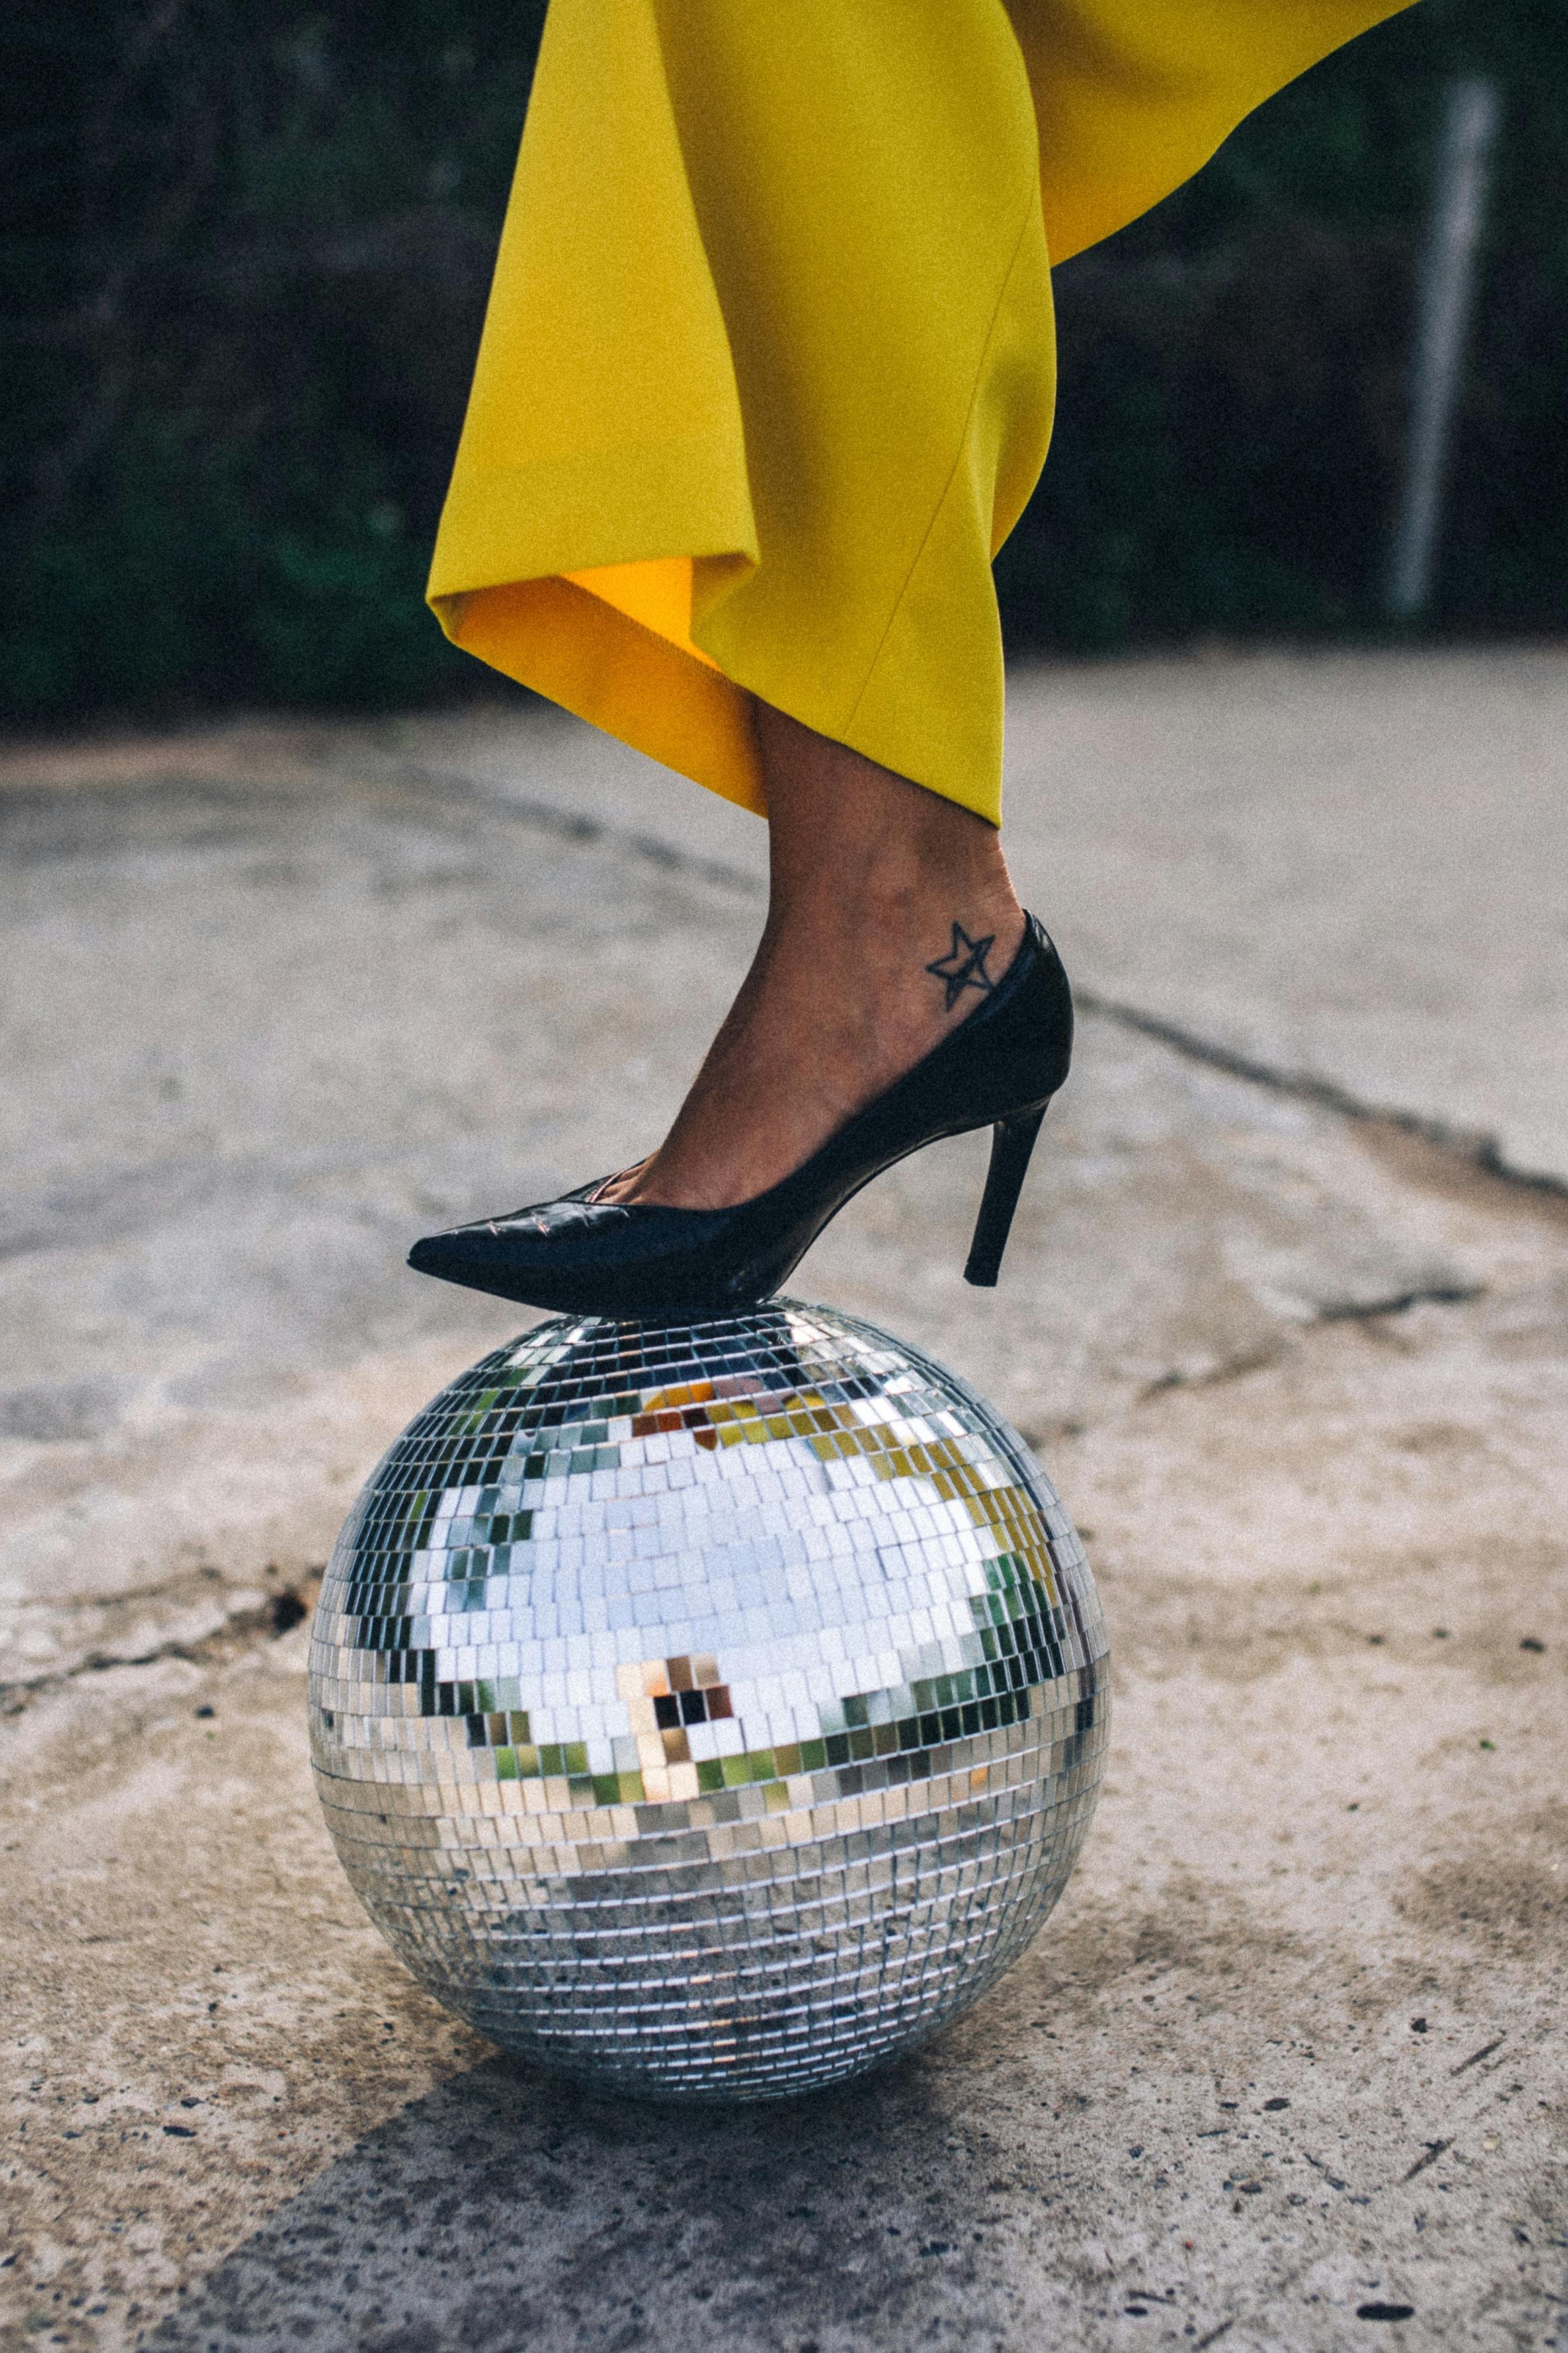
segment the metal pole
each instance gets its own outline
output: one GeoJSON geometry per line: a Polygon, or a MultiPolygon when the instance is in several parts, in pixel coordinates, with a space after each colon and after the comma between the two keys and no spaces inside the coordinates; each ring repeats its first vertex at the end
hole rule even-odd
{"type": "Polygon", "coordinates": [[[1445,100],[1432,214],[1420,279],[1411,379],[1411,411],[1404,493],[1393,545],[1387,585],[1387,607],[1396,618],[1414,618],[1429,602],[1448,452],[1473,297],[1476,255],[1484,220],[1491,150],[1501,110],[1497,86],[1487,79],[1467,79],[1450,83],[1445,100]]]}

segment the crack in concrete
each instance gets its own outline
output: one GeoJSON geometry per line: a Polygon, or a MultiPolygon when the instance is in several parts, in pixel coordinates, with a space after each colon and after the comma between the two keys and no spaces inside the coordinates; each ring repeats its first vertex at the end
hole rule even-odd
{"type": "Polygon", "coordinates": [[[1424,1303],[1463,1304],[1486,1295],[1487,1285],[1478,1282],[1418,1286],[1371,1301],[1329,1302],[1291,1331],[1192,1375],[1175,1366],[1144,1385],[1137,1396],[1140,1403],[1176,1389],[1199,1389],[1227,1384],[1277,1364],[1287,1352],[1293,1339],[1318,1329],[1352,1322],[1373,1322],[1401,1315],[1424,1303]]]}
{"type": "Polygon", "coordinates": [[[432,794],[440,803],[458,799],[488,814],[502,816],[560,839],[584,845],[605,845],[622,849],[666,871],[729,889],[753,900],[765,896],[765,886],[759,877],[727,861],[705,858],[648,834],[621,827],[528,795],[501,793],[461,771],[436,768],[411,762],[354,762],[355,770],[370,773],[378,781],[408,785],[432,794]]]}
{"type": "Polygon", "coordinates": [[[1280,1360],[1289,1344],[1282,1336],[1235,1356],[1198,1372],[1189,1373],[1175,1366],[1146,1384],[1137,1392],[1140,1404],[1173,1390],[1207,1388],[1244,1378],[1252,1372],[1266,1369],[1280,1360]]]}
{"type": "Polygon", "coordinates": [[[1416,1137],[1458,1161],[1522,1192],[1568,1200],[1568,1183],[1549,1174],[1517,1169],[1505,1159],[1495,1136],[1483,1131],[1456,1126],[1428,1115],[1370,1103],[1338,1083],[1306,1071],[1287,1070],[1220,1044],[1181,1024],[1088,988],[1074,987],[1077,1008],[1159,1041],[1184,1057],[1293,1100],[1310,1103],[1359,1124],[1374,1124],[1416,1137]]]}
{"type": "Polygon", "coordinates": [[[1404,1314],[1422,1303],[1455,1304],[1468,1303],[1485,1294],[1486,1285],[1477,1282],[1420,1286],[1372,1302],[1351,1302],[1331,1303],[1319,1308],[1311,1322],[1316,1325],[1352,1321],[1370,1321],[1404,1314]]]}
{"type": "Polygon", "coordinates": [[[230,1612],[208,1634],[192,1639],[174,1637],[134,1654],[95,1651],[72,1664],[0,1685],[0,1716],[13,1717],[21,1714],[39,1696],[91,1674],[156,1664],[173,1658],[196,1664],[221,1663],[261,1644],[262,1639],[278,1640],[310,1615],[320,1583],[319,1577],[310,1581],[303,1594],[291,1588],[268,1597],[261,1605],[230,1612]]]}

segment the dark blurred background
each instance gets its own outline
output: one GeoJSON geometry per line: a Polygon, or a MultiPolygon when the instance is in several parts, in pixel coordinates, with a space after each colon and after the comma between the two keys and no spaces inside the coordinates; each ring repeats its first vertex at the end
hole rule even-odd
{"type": "MultiPolygon", "coordinates": [[[[235,702],[334,708],[412,703],[460,692],[482,674],[442,641],[421,595],[528,92],[542,0],[339,0],[312,11],[291,0],[14,0],[0,36],[5,166],[0,245],[8,410],[0,571],[0,664],[6,716],[26,727],[108,712],[151,715],[235,702]]],[[[1568,53],[1559,0],[1428,0],[1322,66],[1244,126],[1200,178],[1135,227],[1058,273],[1062,370],[1058,441],[1041,489],[997,567],[1012,649],[1094,651],[1205,638],[1359,637],[1380,630],[1389,536],[1399,495],[1415,294],[1445,87],[1461,73],[1494,79],[1503,106],[1433,594],[1422,628],[1447,635],[1556,630],[1568,609],[1568,453],[1561,426],[1568,366],[1568,53]]]]}

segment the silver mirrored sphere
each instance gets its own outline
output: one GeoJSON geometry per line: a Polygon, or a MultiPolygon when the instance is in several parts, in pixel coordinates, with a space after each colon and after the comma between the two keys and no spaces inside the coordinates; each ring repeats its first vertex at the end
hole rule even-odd
{"type": "Polygon", "coordinates": [[[320,1599],[310,1655],[315,1778],[337,1851],[363,1905],[417,1978],[497,2044],[551,2067],[662,2098],[760,2098],[825,2084],[895,2056],[973,2000],[1023,1950],[1059,1896],[1087,1831],[1107,1739],[1106,1636],[1082,1548],[1052,1488],[1009,1425],[952,1372],[869,1324],[779,1298],[733,1318],[684,1326],[553,1318],[474,1366],[418,1414],[374,1472],[337,1542],[320,1599]]]}

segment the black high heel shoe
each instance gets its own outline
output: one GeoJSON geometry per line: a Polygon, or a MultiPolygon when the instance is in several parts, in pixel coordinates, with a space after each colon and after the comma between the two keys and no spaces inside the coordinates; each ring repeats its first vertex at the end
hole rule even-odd
{"type": "Polygon", "coordinates": [[[881,1171],[933,1140],[990,1124],[994,1134],[987,1179],[964,1274],[970,1284],[994,1286],[1031,1153],[1047,1105],[1068,1074],[1072,1036],[1071,993],[1056,948],[1036,918],[1028,916],[1022,944],[1005,976],[977,1009],[906,1074],[853,1116],[792,1175],[747,1202],[711,1210],[597,1200],[601,1179],[561,1198],[420,1240],[407,1260],[416,1271],[535,1306],[620,1319],[699,1320],[732,1312],[776,1291],[837,1210],[881,1171]]]}

